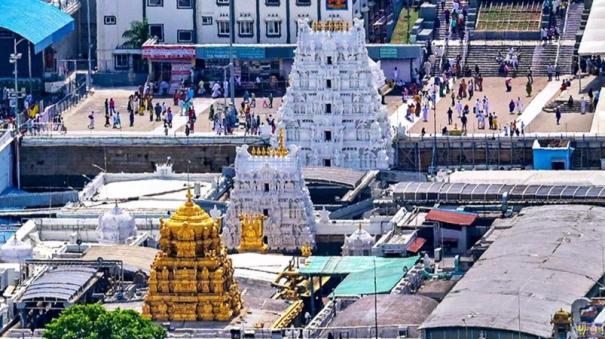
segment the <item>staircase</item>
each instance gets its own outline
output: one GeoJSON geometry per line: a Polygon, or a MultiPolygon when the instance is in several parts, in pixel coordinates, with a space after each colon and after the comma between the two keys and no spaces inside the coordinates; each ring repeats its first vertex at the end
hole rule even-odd
{"type": "MultiPolygon", "coordinates": [[[[440,21],[440,27],[435,31],[435,35],[434,40],[444,40],[446,36],[446,29],[450,23],[445,21],[445,10],[441,10],[441,5],[437,2],[437,16],[440,21]]],[[[453,0],[446,0],[445,9],[450,9],[450,19],[451,17],[451,13],[453,6],[453,0]]],[[[462,0],[460,1],[461,9],[468,4],[468,1],[462,0]]],[[[452,40],[459,40],[459,35],[452,36],[452,40]]],[[[468,8],[470,13],[471,8],[468,8]]]]}
{"type": "Polygon", "coordinates": [[[560,32],[563,32],[561,36],[561,40],[575,40],[575,36],[578,31],[580,31],[582,22],[582,18],[584,10],[584,2],[572,2],[568,9],[566,28],[564,33],[563,28],[564,20],[560,20],[562,24],[559,26],[560,32]]]}
{"type": "Polygon", "coordinates": [[[517,76],[524,76],[527,72],[529,67],[532,63],[532,58],[535,46],[524,46],[500,45],[475,45],[471,42],[469,47],[466,65],[467,64],[472,70],[477,64],[483,77],[494,77],[499,76],[499,66],[495,60],[500,50],[502,54],[505,57],[510,47],[514,47],[519,56],[519,68],[517,72],[517,76]]]}
{"type": "MultiPolygon", "coordinates": [[[[547,66],[551,64],[554,68],[557,55],[557,51],[558,45],[555,43],[543,45],[541,44],[535,47],[532,59],[532,71],[534,76],[547,76],[547,66]]],[[[563,71],[563,66],[559,68],[563,71]]]]}

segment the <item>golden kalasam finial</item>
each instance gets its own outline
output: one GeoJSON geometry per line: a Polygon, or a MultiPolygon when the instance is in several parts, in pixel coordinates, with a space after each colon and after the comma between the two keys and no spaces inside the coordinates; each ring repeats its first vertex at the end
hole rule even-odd
{"type": "Polygon", "coordinates": [[[187,199],[187,203],[192,203],[192,198],[193,196],[191,192],[191,187],[189,186],[187,186],[187,193],[186,195],[187,199]]]}
{"type": "Polygon", "coordinates": [[[280,128],[278,134],[278,155],[280,156],[284,156],[288,155],[288,150],[286,146],[286,141],[285,130],[284,128],[280,128]]]}

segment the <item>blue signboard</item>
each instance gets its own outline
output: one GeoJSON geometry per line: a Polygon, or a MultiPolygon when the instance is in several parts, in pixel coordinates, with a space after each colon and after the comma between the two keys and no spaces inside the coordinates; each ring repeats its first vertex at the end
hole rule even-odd
{"type": "MultiPolygon", "coordinates": [[[[203,59],[228,59],[230,56],[230,52],[229,47],[217,46],[204,46],[197,49],[196,57],[203,59]]],[[[239,59],[253,59],[260,60],[265,59],[265,48],[261,47],[241,47],[233,47],[234,58],[239,59]]]]}

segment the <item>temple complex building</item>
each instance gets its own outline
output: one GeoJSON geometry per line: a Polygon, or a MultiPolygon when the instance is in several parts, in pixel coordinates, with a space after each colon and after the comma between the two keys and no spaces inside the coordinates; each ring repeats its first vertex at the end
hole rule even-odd
{"type": "Polygon", "coordinates": [[[219,220],[212,219],[209,215],[192,201],[192,193],[188,191],[186,203],[178,209],[169,219],[160,221],[160,251],[155,258],[151,267],[149,282],[149,292],[145,299],[143,314],[157,321],[227,321],[238,315],[242,307],[240,291],[233,277],[233,265],[219,236],[220,228],[219,220]]]}
{"type": "Polygon", "coordinates": [[[246,144],[238,148],[235,161],[235,175],[229,203],[224,222],[222,236],[226,246],[230,249],[235,249],[242,244],[242,239],[247,238],[242,249],[248,248],[247,244],[254,243],[253,234],[262,234],[270,251],[286,251],[290,252],[299,250],[305,245],[313,247],[315,243],[314,239],[315,221],[313,214],[313,205],[302,175],[302,164],[299,158],[299,148],[292,145],[289,150],[285,147],[285,133],[283,129],[279,133],[279,146],[275,148],[262,148],[254,147],[250,149],[246,144]],[[260,215],[264,217],[262,230],[251,230],[258,227],[242,227],[242,216],[260,215]],[[241,228],[245,228],[247,232],[243,232],[241,228]]]}
{"type": "Polygon", "coordinates": [[[363,229],[361,222],[356,230],[349,236],[345,236],[345,240],[342,249],[342,256],[369,256],[372,252],[372,248],[375,243],[375,239],[370,233],[363,229]]]}
{"type": "Polygon", "coordinates": [[[362,21],[355,19],[352,26],[344,22],[315,22],[311,28],[308,21],[299,21],[298,41],[286,95],[280,110],[280,115],[288,133],[287,143],[299,146],[302,160],[305,166],[341,167],[364,170],[388,168],[393,160],[392,140],[387,111],[381,100],[379,90],[385,83],[385,78],[379,64],[369,58],[365,43],[365,33],[362,21]]]}

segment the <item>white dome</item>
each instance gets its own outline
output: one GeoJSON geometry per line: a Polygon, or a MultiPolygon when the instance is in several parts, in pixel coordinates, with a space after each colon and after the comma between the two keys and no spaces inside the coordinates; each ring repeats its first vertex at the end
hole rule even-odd
{"type": "Polygon", "coordinates": [[[5,262],[12,263],[22,262],[26,260],[32,258],[33,249],[31,245],[22,241],[15,239],[17,238],[13,235],[7,242],[0,247],[0,259],[5,262]]]}
{"type": "Polygon", "coordinates": [[[120,208],[116,205],[116,206],[99,217],[99,225],[96,230],[97,236],[97,240],[99,243],[110,244],[125,244],[129,238],[135,235],[137,230],[134,217],[124,210],[120,208]]]}
{"type": "Polygon", "coordinates": [[[360,242],[366,244],[370,244],[368,243],[374,244],[374,237],[368,232],[362,228],[359,228],[353,232],[345,241],[345,243],[349,243],[360,242]]]}

